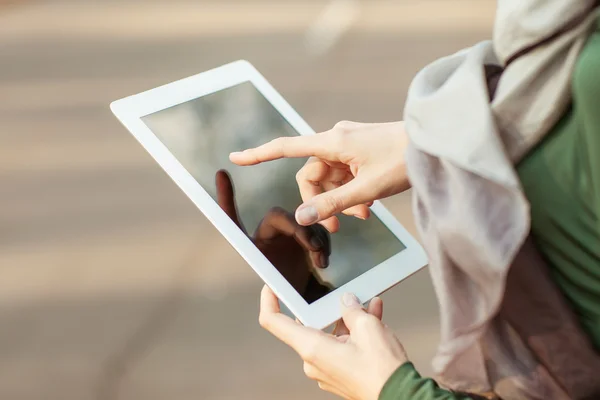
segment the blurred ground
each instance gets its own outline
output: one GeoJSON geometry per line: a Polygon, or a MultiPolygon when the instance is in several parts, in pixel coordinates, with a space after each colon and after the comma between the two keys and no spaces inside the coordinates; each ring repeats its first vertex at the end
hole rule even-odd
{"type": "MultiPolygon", "coordinates": [[[[339,120],[384,121],[401,118],[404,97],[412,75],[429,61],[489,36],[494,2],[482,0],[408,0],[355,2],[356,7],[335,11],[346,29],[329,48],[327,38],[335,38],[336,18],[322,18],[329,2],[314,0],[146,0],[12,1],[0,0],[0,399],[26,400],[201,399],[331,399],[303,376],[297,356],[258,327],[256,320],[260,281],[228,244],[109,113],[110,101],[244,57],[253,63],[316,130],[326,129],[339,120]],[[311,47],[306,45],[306,32],[314,32],[311,47]]],[[[438,336],[436,301],[425,270],[385,295],[386,321],[395,329],[422,372],[427,374],[438,336]]],[[[408,193],[385,202],[414,234],[408,193]]]]}

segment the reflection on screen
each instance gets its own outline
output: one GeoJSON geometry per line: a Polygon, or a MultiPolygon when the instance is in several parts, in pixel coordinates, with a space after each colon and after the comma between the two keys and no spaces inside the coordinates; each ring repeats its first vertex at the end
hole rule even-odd
{"type": "Polygon", "coordinates": [[[245,228],[255,244],[295,289],[310,303],[350,281],[404,249],[403,245],[374,214],[367,222],[340,215],[340,231],[331,235],[319,225],[300,227],[296,225],[293,214],[296,208],[302,203],[295,179],[296,172],[304,165],[306,159],[284,159],[248,167],[237,167],[228,160],[230,152],[257,146],[280,136],[298,135],[292,127],[249,81],[242,84],[143,117],[144,122],[200,184],[221,206],[234,221],[245,228]],[[230,183],[235,189],[235,197],[231,188],[230,183]],[[221,169],[228,172],[217,174],[221,169]]]}

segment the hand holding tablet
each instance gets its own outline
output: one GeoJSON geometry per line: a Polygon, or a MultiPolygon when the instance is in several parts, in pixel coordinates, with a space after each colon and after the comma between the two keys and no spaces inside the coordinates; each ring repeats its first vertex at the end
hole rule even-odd
{"type": "Polygon", "coordinates": [[[366,124],[339,127],[318,136],[253,66],[243,60],[198,75],[119,100],[110,105],[117,117],[183,191],[242,256],[295,316],[306,326],[323,329],[341,318],[340,299],[343,293],[354,293],[363,304],[425,266],[426,258],[422,249],[397,220],[376,200],[368,209],[371,199],[385,197],[401,190],[403,186],[401,161],[402,135],[398,135],[392,150],[388,140],[376,140],[390,133],[390,129],[402,130],[400,125],[366,124]],[[246,166],[234,165],[229,158],[231,153],[252,148],[233,160],[246,166]],[[316,210],[316,218],[304,220],[301,210],[312,212],[311,207],[316,210]],[[313,222],[320,221],[332,234],[313,222]],[[354,216],[336,215],[339,211],[354,216]],[[295,218],[292,214],[302,205],[295,218]]]}

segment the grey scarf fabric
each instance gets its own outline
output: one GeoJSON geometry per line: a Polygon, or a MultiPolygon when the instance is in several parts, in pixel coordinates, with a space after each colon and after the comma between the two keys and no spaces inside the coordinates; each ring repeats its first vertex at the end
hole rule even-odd
{"type": "Polygon", "coordinates": [[[536,145],[564,113],[570,102],[570,79],[578,56],[596,20],[596,0],[498,0],[493,41],[481,43],[429,65],[416,76],[410,88],[405,111],[405,123],[411,142],[405,157],[413,190],[413,204],[417,225],[430,259],[430,270],[440,305],[442,336],[433,367],[441,384],[456,390],[483,392],[492,390],[505,399],[580,399],[600,393],[600,361],[546,273],[543,262],[527,239],[530,228],[529,205],[522,191],[514,166],[530,149],[536,145]],[[491,65],[502,66],[503,70],[490,98],[490,76],[484,67],[491,65]]]}

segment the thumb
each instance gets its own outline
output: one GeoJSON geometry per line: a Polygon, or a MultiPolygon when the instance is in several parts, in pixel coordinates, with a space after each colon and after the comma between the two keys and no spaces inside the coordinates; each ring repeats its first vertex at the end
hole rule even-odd
{"type": "Polygon", "coordinates": [[[366,311],[362,306],[357,297],[353,294],[349,293],[345,293],[342,298],[342,316],[344,323],[350,332],[356,327],[357,321],[363,318],[369,318],[369,315],[366,311]]]}
{"type": "Polygon", "coordinates": [[[353,180],[333,190],[317,195],[299,207],[296,212],[296,219],[299,224],[305,226],[311,225],[340,213],[348,208],[359,204],[363,204],[374,200],[370,194],[371,193],[370,186],[367,179],[354,178],[353,180]]]}

